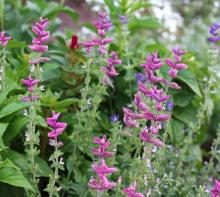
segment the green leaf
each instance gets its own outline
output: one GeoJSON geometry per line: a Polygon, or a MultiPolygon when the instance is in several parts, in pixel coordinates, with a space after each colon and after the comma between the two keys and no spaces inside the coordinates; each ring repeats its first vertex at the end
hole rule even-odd
{"type": "MultiPolygon", "coordinates": [[[[10,149],[8,149],[2,153],[3,157],[9,159],[17,165],[23,170],[21,171],[27,171],[29,170],[27,164],[27,159],[24,154],[22,154],[10,149]]],[[[48,165],[47,162],[40,158],[41,157],[36,157],[36,161],[39,169],[39,175],[42,176],[48,177],[51,174],[53,174],[53,172],[48,165]]]]}
{"type": "Polygon", "coordinates": [[[146,18],[138,19],[136,18],[130,21],[128,25],[129,30],[133,31],[136,30],[143,28],[146,29],[159,28],[161,25],[156,18],[148,17],[146,18]]]}
{"type": "Polygon", "coordinates": [[[7,128],[9,123],[0,123],[0,152],[5,149],[7,148],[4,144],[2,137],[6,129],[7,128]]]}
{"type": "Polygon", "coordinates": [[[127,12],[132,13],[142,8],[147,8],[151,6],[151,4],[149,3],[145,3],[137,1],[138,2],[134,2],[129,5],[129,11],[127,12]]]}
{"type": "Polygon", "coordinates": [[[4,133],[3,138],[3,139],[6,144],[6,145],[10,143],[10,141],[14,138],[21,132],[23,127],[28,123],[28,121],[27,117],[23,116],[15,116],[15,117],[11,123],[10,124],[7,130],[8,131],[4,133]]]}
{"type": "Polygon", "coordinates": [[[188,70],[183,70],[185,71],[180,71],[178,74],[178,78],[182,81],[186,83],[199,97],[202,97],[201,91],[200,91],[198,83],[196,79],[196,78],[193,73],[188,70]]]}
{"type": "Polygon", "coordinates": [[[196,122],[197,121],[196,118],[197,111],[196,108],[191,105],[187,105],[189,106],[183,108],[179,107],[174,108],[174,114],[173,112],[174,117],[178,119],[179,120],[180,120],[185,123],[188,124],[192,122],[196,122]]]}
{"type": "Polygon", "coordinates": [[[8,43],[7,47],[10,48],[23,48],[27,46],[28,45],[24,42],[22,42],[14,40],[10,40],[8,43]]]}
{"type": "Polygon", "coordinates": [[[24,176],[21,171],[19,167],[14,164],[13,162],[8,159],[4,160],[5,161],[0,162],[0,181],[14,186],[26,188],[32,190],[33,190],[33,187],[31,185],[24,176]]]}
{"type": "Polygon", "coordinates": [[[162,53],[163,57],[164,56],[169,52],[165,46],[165,45],[157,43],[149,45],[146,47],[147,48],[145,49],[151,53],[156,51],[160,53],[162,53]]]}
{"type": "Polygon", "coordinates": [[[76,21],[78,17],[78,15],[72,8],[63,6],[59,4],[55,3],[50,3],[48,7],[43,11],[42,16],[46,18],[53,18],[57,16],[59,14],[63,12],[69,15],[72,19],[72,20],[76,21]]]}
{"type": "Polygon", "coordinates": [[[105,0],[105,6],[106,4],[111,12],[116,12],[117,8],[115,7],[114,2],[113,0],[105,0]]]}
{"type": "Polygon", "coordinates": [[[2,118],[18,111],[27,107],[28,105],[28,103],[10,103],[10,104],[3,108],[0,112],[0,118],[2,118]]]}
{"type": "Polygon", "coordinates": [[[9,123],[0,123],[0,146],[4,146],[4,144],[2,138],[3,135],[9,123]]]}
{"type": "Polygon", "coordinates": [[[173,143],[176,142],[178,142],[182,140],[182,137],[184,133],[184,124],[181,122],[177,120],[172,119],[170,122],[171,131],[170,129],[169,132],[170,130],[169,134],[173,143]]]}

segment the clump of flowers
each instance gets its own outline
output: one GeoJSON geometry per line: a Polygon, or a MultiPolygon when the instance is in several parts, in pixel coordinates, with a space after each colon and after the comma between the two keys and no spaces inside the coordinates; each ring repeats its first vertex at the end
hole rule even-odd
{"type": "Polygon", "coordinates": [[[187,65],[181,62],[182,61],[181,56],[185,54],[187,52],[183,50],[178,49],[180,48],[175,48],[171,51],[173,51],[173,54],[175,61],[172,60],[168,58],[165,60],[169,67],[171,68],[168,73],[172,78],[176,78],[177,77],[177,73],[179,70],[183,70],[187,69],[187,65]]]}
{"type": "Polygon", "coordinates": [[[213,23],[211,27],[210,28],[210,32],[209,30],[210,36],[208,39],[208,41],[215,43],[219,42],[220,40],[220,36],[219,36],[217,31],[219,30],[220,26],[218,23],[213,23]]]}
{"type": "Polygon", "coordinates": [[[37,118],[37,109],[39,106],[40,92],[44,90],[43,86],[39,87],[37,86],[41,80],[41,76],[40,72],[43,71],[39,65],[42,61],[43,62],[49,61],[49,58],[43,57],[42,58],[42,54],[48,50],[48,46],[43,43],[49,40],[49,32],[44,30],[48,25],[48,19],[39,18],[41,20],[34,25],[33,24],[32,31],[38,36],[32,40],[32,45],[29,46],[30,49],[38,53],[35,58],[28,60],[31,65],[30,71],[31,72],[28,78],[21,81],[26,86],[28,91],[28,95],[21,98],[21,101],[30,103],[29,108],[26,114],[29,118],[29,121],[27,126],[27,130],[25,136],[26,136],[25,149],[27,153],[30,166],[30,172],[32,175],[32,182],[34,186],[34,191],[29,191],[35,195],[39,195],[38,184],[39,180],[38,179],[38,167],[35,158],[40,152],[37,147],[40,142],[39,136],[40,136],[39,132],[36,130],[37,118]],[[34,66],[37,65],[37,68],[34,66]]]}
{"type": "Polygon", "coordinates": [[[215,179],[214,183],[215,181],[215,183],[213,187],[210,192],[211,192],[211,197],[219,197],[220,195],[220,181],[216,179],[215,179]]]}
{"type": "MultiPolygon", "coordinates": [[[[143,123],[141,120],[150,121],[149,125],[142,128],[140,132],[140,139],[146,142],[160,147],[164,146],[164,144],[161,140],[156,137],[162,127],[162,123],[170,119],[171,115],[167,112],[171,110],[166,111],[165,105],[168,103],[170,96],[166,94],[162,88],[160,90],[156,84],[160,83],[164,85],[175,89],[179,89],[180,87],[177,83],[171,82],[166,79],[159,77],[155,75],[155,71],[160,69],[164,65],[162,61],[158,57],[158,53],[155,53],[147,55],[145,63],[141,65],[144,69],[146,78],[146,82],[138,80],[138,91],[136,94],[134,99],[135,111],[127,108],[123,108],[124,116],[124,122],[127,127],[138,127],[136,128],[142,127],[143,123]]],[[[175,78],[178,70],[188,68],[185,64],[181,63],[181,57],[185,52],[179,49],[173,49],[174,56],[177,62],[170,61],[172,64],[172,68],[175,72],[175,78]]]]}
{"type": "Polygon", "coordinates": [[[48,46],[44,44],[44,43],[48,41],[50,37],[50,32],[48,31],[46,31],[46,29],[49,24],[48,19],[46,19],[40,18],[40,21],[35,23],[35,25],[33,25],[32,30],[35,34],[36,36],[37,37],[32,40],[32,44],[28,46],[31,50],[38,53],[35,57],[30,60],[29,63],[33,65],[32,68],[33,68],[32,71],[36,70],[35,69],[35,65],[37,65],[37,73],[39,78],[42,78],[38,75],[40,75],[40,71],[42,71],[39,67],[38,65],[43,62],[47,62],[51,59],[49,58],[41,56],[48,50],[48,46]]]}
{"type": "Polygon", "coordinates": [[[112,42],[112,38],[105,37],[106,31],[109,30],[112,25],[111,20],[110,22],[107,18],[107,14],[103,12],[104,13],[99,13],[99,20],[94,22],[94,26],[96,27],[98,32],[99,38],[96,38],[91,41],[87,41],[83,42],[83,46],[86,47],[87,52],[90,52],[92,48],[92,47],[97,46],[99,47],[98,51],[99,49],[100,54],[105,54],[107,53],[106,46],[108,43],[112,42]]]}
{"type": "Polygon", "coordinates": [[[12,37],[7,34],[7,33],[3,31],[4,32],[0,32],[0,40],[2,47],[6,47],[8,43],[8,41],[12,39],[12,37]]]}
{"type": "Polygon", "coordinates": [[[97,190],[98,193],[97,194],[99,197],[102,196],[103,192],[116,187],[118,183],[122,182],[121,181],[121,177],[120,176],[117,182],[109,181],[107,177],[107,175],[111,174],[117,171],[118,170],[114,167],[108,167],[104,158],[108,158],[113,156],[114,153],[106,150],[110,145],[110,143],[107,139],[105,135],[102,138],[96,137],[93,138],[93,142],[96,144],[100,145],[99,146],[98,148],[92,148],[92,153],[99,158],[98,162],[93,164],[92,163],[92,168],[95,173],[97,174],[97,178],[91,177],[90,181],[89,182],[89,187],[95,190],[97,190]]]}
{"type": "Polygon", "coordinates": [[[105,74],[103,80],[103,84],[109,85],[113,87],[112,83],[111,78],[117,76],[119,73],[116,71],[114,66],[117,65],[121,64],[121,60],[118,57],[117,53],[114,51],[111,52],[111,58],[110,56],[107,60],[108,65],[106,67],[102,67],[101,69],[105,74]]]}
{"type": "Polygon", "coordinates": [[[123,191],[126,195],[127,194],[128,197],[144,197],[144,195],[140,193],[136,192],[136,182],[135,182],[128,187],[129,188],[124,188],[123,191]]]}
{"type": "Polygon", "coordinates": [[[49,140],[49,144],[55,148],[55,149],[54,153],[50,156],[49,161],[52,161],[51,167],[54,168],[54,174],[50,176],[49,183],[47,186],[48,187],[44,190],[48,192],[50,197],[54,196],[58,196],[58,192],[62,189],[61,187],[57,187],[56,184],[57,180],[59,179],[59,175],[58,170],[64,170],[63,164],[64,165],[63,159],[61,156],[64,154],[58,148],[64,144],[60,141],[58,141],[58,136],[62,134],[66,128],[67,126],[67,124],[63,122],[58,122],[58,119],[60,115],[60,113],[58,113],[52,112],[52,117],[47,118],[47,123],[52,129],[48,134],[49,140]]]}
{"type": "Polygon", "coordinates": [[[29,93],[29,95],[27,96],[23,96],[22,99],[23,102],[31,102],[39,99],[40,97],[37,95],[35,95],[34,89],[40,81],[41,80],[35,79],[35,80],[30,76],[26,79],[22,79],[22,83],[26,86],[29,93]]]}

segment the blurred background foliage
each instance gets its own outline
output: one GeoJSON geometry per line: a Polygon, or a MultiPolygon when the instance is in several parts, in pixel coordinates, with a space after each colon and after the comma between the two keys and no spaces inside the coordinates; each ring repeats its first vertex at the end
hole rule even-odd
{"type": "MultiPolygon", "coordinates": [[[[177,171],[185,167],[186,171],[186,176],[194,172],[198,177],[203,172],[201,167],[205,161],[209,161],[209,153],[212,142],[216,136],[220,117],[220,94],[218,81],[209,85],[209,81],[212,71],[209,67],[209,53],[210,45],[207,41],[209,26],[214,22],[219,20],[220,2],[215,0],[193,1],[149,0],[121,0],[117,1],[107,0],[102,1],[82,0],[63,0],[59,1],[33,0],[1,0],[0,18],[1,30],[5,30],[13,37],[8,46],[8,58],[7,77],[8,89],[0,93],[0,152],[3,163],[0,163],[0,176],[2,166],[6,166],[17,170],[18,176],[25,182],[19,185],[15,182],[0,179],[0,196],[6,196],[10,190],[11,196],[23,196],[23,189],[18,189],[24,185],[28,185],[21,171],[25,174],[26,168],[26,160],[23,150],[24,135],[27,118],[21,114],[26,105],[19,102],[20,96],[25,93],[25,89],[21,86],[20,80],[29,74],[29,53],[28,46],[31,42],[33,35],[31,29],[32,25],[40,16],[48,18],[50,22],[49,30],[52,34],[47,55],[53,61],[43,64],[43,83],[47,87],[41,99],[41,111],[38,112],[39,118],[38,128],[41,134],[41,153],[37,163],[42,171],[40,185],[42,190],[48,180],[48,176],[51,172],[46,161],[51,151],[48,145],[47,128],[44,118],[50,115],[51,111],[55,110],[63,113],[62,120],[68,123],[68,130],[61,136],[64,143],[65,172],[61,175],[62,179],[61,184],[64,188],[62,196],[92,196],[87,186],[88,178],[93,173],[89,170],[93,158],[89,150],[93,146],[91,140],[93,136],[106,133],[118,149],[117,156],[113,163],[121,169],[121,173],[125,178],[125,185],[129,184],[129,180],[133,180],[132,173],[137,177],[139,172],[135,172],[135,167],[140,161],[134,158],[132,152],[138,149],[138,138],[128,138],[121,130],[119,123],[110,123],[109,115],[118,114],[122,121],[122,107],[129,105],[137,88],[135,74],[142,71],[139,65],[144,62],[147,53],[158,51],[161,58],[172,56],[169,50],[178,45],[189,51],[184,57],[184,62],[189,66],[189,70],[181,72],[177,80],[182,87],[181,91],[170,91],[174,103],[173,118],[168,127],[168,144],[172,144],[175,148],[159,151],[160,161],[155,157],[155,166],[164,164],[168,169],[161,170],[159,175],[170,172],[174,173],[172,178],[177,180],[176,190],[158,186],[155,190],[165,194],[169,192],[171,196],[187,196],[186,191],[197,192],[197,188],[183,187],[184,182],[180,177],[184,175],[177,171]],[[86,70],[82,68],[86,61],[86,54],[79,49],[71,49],[70,44],[73,35],[77,35],[79,42],[90,39],[96,33],[91,24],[93,20],[97,18],[97,13],[104,10],[108,11],[114,26],[108,33],[114,40],[110,46],[111,50],[118,51],[123,64],[116,68],[121,74],[114,80],[115,88],[101,94],[101,101],[98,96],[94,100],[97,104],[97,110],[83,113],[80,112],[82,90],[85,86],[86,70]],[[176,171],[171,168],[169,163],[175,155],[183,153],[171,166],[176,166],[176,171]],[[119,21],[119,14],[127,17],[128,23],[123,25],[119,21]],[[183,164],[176,161],[182,158],[183,164]],[[193,138],[190,143],[189,132],[193,138]],[[11,187],[10,184],[19,187],[11,187]]],[[[92,78],[94,86],[88,96],[92,97],[99,92],[95,88],[96,79],[92,78]]],[[[185,181],[193,184],[197,182],[199,178],[195,176],[195,180],[187,176],[185,181]]],[[[156,192],[151,196],[161,196],[156,192]]],[[[217,75],[220,76],[220,71],[217,67],[217,75]]],[[[174,183],[168,181],[171,185],[166,186],[171,187],[174,183]]],[[[202,180],[197,184],[203,184],[202,180]]],[[[116,192],[115,196],[120,195],[116,192]]]]}

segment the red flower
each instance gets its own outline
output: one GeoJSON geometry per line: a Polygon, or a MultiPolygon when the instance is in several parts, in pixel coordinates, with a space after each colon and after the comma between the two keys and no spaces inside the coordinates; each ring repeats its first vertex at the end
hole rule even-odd
{"type": "Polygon", "coordinates": [[[70,48],[74,50],[79,48],[80,46],[78,43],[78,37],[75,35],[73,35],[71,39],[70,48]]]}

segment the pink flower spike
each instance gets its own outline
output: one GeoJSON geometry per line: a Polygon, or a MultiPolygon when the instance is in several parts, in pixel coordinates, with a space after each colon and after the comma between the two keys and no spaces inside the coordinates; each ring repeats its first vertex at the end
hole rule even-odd
{"type": "Polygon", "coordinates": [[[158,139],[151,137],[151,135],[148,130],[149,129],[145,128],[140,132],[140,139],[146,142],[157,146],[161,147],[165,146],[163,145],[165,144],[158,139]]]}
{"type": "Polygon", "coordinates": [[[11,36],[7,36],[7,33],[3,31],[4,32],[0,32],[0,41],[2,45],[2,47],[6,47],[8,43],[8,41],[12,39],[12,37],[11,36]]]}
{"type": "Polygon", "coordinates": [[[41,81],[39,80],[35,80],[31,78],[33,77],[29,76],[28,79],[22,79],[22,83],[26,86],[28,87],[28,91],[31,92],[33,92],[34,87],[41,81]]]}
{"type": "Polygon", "coordinates": [[[103,158],[101,159],[99,164],[94,164],[92,165],[92,169],[98,174],[111,174],[117,171],[118,170],[114,167],[108,167],[106,164],[104,159],[103,158]]]}
{"type": "Polygon", "coordinates": [[[128,188],[123,188],[123,190],[122,191],[127,194],[128,197],[144,197],[144,195],[140,193],[136,192],[136,182],[134,182],[132,186],[131,184],[128,188]]]}
{"type": "Polygon", "coordinates": [[[166,121],[170,119],[172,117],[168,114],[160,114],[155,117],[155,121],[166,121]]]}
{"type": "Polygon", "coordinates": [[[171,78],[176,78],[177,76],[177,70],[172,68],[168,71],[169,76],[173,77],[171,78]]]}
{"type": "Polygon", "coordinates": [[[104,136],[102,138],[96,137],[93,138],[93,142],[96,144],[102,145],[101,146],[106,148],[110,146],[110,143],[107,139],[106,135],[102,135],[104,136]]]}
{"type": "Polygon", "coordinates": [[[210,192],[211,193],[211,197],[219,197],[220,195],[220,181],[216,179],[214,181],[214,185],[210,192]]]}

